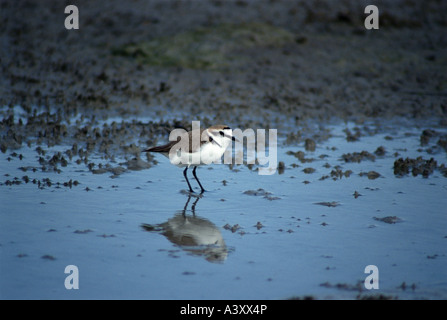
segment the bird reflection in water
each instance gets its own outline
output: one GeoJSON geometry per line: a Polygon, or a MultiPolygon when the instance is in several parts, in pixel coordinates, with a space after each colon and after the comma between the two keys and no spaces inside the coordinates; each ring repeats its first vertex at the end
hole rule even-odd
{"type": "Polygon", "coordinates": [[[178,212],[164,223],[154,225],[142,223],[142,228],[147,231],[161,233],[170,241],[184,250],[191,254],[204,257],[207,261],[215,263],[222,262],[225,260],[228,254],[228,250],[224,241],[221,233],[217,226],[207,219],[196,216],[195,212],[195,208],[201,196],[193,195],[189,195],[187,200],[183,209],[178,212]],[[191,198],[195,198],[191,208],[192,215],[187,213],[187,208],[191,198]]]}

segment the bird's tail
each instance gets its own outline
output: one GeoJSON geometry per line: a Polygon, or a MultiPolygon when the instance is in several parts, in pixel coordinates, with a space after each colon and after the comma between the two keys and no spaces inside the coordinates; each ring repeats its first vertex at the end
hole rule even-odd
{"type": "Polygon", "coordinates": [[[153,152],[168,153],[173,145],[178,142],[172,141],[169,143],[164,145],[152,147],[147,149],[143,150],[143,152],[153,152]]]}

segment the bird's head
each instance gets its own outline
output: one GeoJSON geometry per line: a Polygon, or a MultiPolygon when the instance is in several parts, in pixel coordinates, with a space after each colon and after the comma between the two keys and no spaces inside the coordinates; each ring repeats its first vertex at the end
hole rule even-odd
{"type": "Polygon", "coordinates": [[[223,125],[214,125],[216,126],[209,127],[207,130],[208,135],[210,139],[222,147],[226,148],[227,147],[231,144],[231,141],[238,141],[232,134],[232,130],[229,126],[223,125]]]}

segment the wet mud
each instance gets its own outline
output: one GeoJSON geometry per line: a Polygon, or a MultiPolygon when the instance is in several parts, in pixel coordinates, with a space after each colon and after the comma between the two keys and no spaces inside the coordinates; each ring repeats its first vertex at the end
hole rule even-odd
{"type": "MultiPolygon", "coordinates": [[[[159,139],[164,139],[173,128],[189,128],[191,120],[201,120],[204,126],[219,122],[227,123],[239,128],[276,128],[292,143],[304,142],[306,151],[313,152],[318,142],[327,138],[323,123],[334,118],[359,121],[371,118],[403,117],[413,119],[434,118],[441,124],[447,124],[446,87],[445,31],[446,22],[439,4],[386,3],[380,31],[367,33],[362,24],[361,5],[355,1],[327,2],[318,8],[305,1],[255,2],[211,2],[179,3],[172,1],[136,2],[130,6],[113,1],[105,11],[99,3],[81,2],[83,23],[78,31],[67,31],[60,22],[62,7],[57,1],[49,1],[43,6],[26,1],[3,1],[1,10],[3,26],[0,36],[2,43],[0,99],[2,110],[0,151],[15,150],[24,145],[51,146],[73,144],[71,148],[41,160],[47,170],[56,170],[78,155],[77,163],[83,162],[95,173],[118,175],[126,169],[136,170],[149,168],[152,159],[140,159],[141,148],[156,144],[159,139]],[[98,152],[106,160],[113,160],[117,153],[126,154],[127,162],[120,166],[106,167],[90,161],[89,154],[98,152]],[[320,129],[309,128],[306,121],[320,121],[320,129]],[[184,20],[171,21],[177,12],[183,12],[184,20]],[[269,18],[273,12],[279,17],[273,21],[269,18]],[[165,116],[171,120],[160,121],[165,116]]],[[[421,135],[421,146],[436,138],[438,147],[446,149],[446,137],[438,137],[434,129],[426,129],[421,135]]],[[[345,161],[374,160],[374,155],[363,152],[343,155],[345,161]]],[[[346,141],[354,141],[359,138],[359,132],[346,129],[346,141]]],[[[297,154],[301,162],[310,161],[297,154]]]]}

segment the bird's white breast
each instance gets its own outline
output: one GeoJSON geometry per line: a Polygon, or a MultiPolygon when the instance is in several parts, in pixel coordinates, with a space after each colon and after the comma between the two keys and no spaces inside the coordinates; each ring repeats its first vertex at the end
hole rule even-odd
{"type": "Polygon", "coordinates": [[[180,148],[175,152],[171,154],[170,159],[171,163],[176,165],[180,167],[191,166],[209,165],[210,164],[221,159],[229,143],[225,141],[220,141],[217,143],[208,143],[204,144],[200,147],[199,152],[192,153],[186,152],[180,148]]]}

